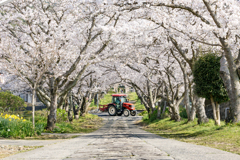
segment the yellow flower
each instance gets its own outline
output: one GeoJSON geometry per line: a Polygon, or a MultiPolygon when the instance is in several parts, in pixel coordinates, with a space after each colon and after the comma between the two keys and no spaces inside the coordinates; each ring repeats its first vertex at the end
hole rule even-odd
{"type": "Polygon", "coordinates": [[[11,119],[8,120],[11,121],[11,119]]]}

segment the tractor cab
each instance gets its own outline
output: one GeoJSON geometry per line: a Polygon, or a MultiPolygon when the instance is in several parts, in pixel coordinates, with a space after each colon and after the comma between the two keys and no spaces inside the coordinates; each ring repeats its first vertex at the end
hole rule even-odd
{"type": "Polygon", "coordinates": [[[113,94],[112,97],[112,103],[116,105],[118,110],[121,110],[122,108],[123,103],[128,102],[127,96],[124,94],[113,94]]]}

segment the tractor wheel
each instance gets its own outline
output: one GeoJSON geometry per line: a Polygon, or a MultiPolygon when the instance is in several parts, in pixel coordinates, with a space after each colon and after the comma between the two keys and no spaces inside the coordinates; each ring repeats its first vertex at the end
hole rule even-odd
{"type": "Polygon", "coordinates": [[[127,109],[124,109],[123,113],[125,117],[128,117],[130,113],[131,112],[127,109]]]}
{"type": "Polygon", "coordinates": [[[136,111],[132,111],[129,113],[133,116],[136,116],[137,112],[136,111]]]}
{"type": "Polygon", "coordinates": [[[108,112],[110,116],[115,116],[117,113],[116,107],[112,105],[108,107],[108,112]]]}

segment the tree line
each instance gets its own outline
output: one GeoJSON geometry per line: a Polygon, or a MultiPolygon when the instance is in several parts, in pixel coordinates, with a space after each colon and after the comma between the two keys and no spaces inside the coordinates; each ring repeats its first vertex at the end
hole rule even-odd
{"type": "MultiPolygon", "coordinates": [[[[16,75],[32,90],[32,106],[34,106],[35,92],[39,98],[49,109],[47,129],[52,130],[56,121],[56,108],[66,108],[65,103],[72,97],[76,98],[77,108],[70,106],[69,110],[75,110],[74,114],[84,116],[95,94],[108,90],[114,84],[120,82],[125,83],[133,87],[147,110],[151,113],[155,110],[156,101],[164,100],[170,108],[171,118],[180,121],[179,110],[179,104],[184,99],[189,121],[193,121],[197,113],[199,123],[206,123],[208,119],[205,113],[204,103],[206,96],[200,96],[194,92],[194,80],[193,76],[194,66],[200,56],[210,52],[220,54],[220,75],[222,79],[231,104],[231,115],[230,119],[234,122],[238,122],[240,118],[239,78],[238,74],[239,62],[238,50],[239,40],[239,29],[238,25],[239,19],[239,2],[234,0],[212,2],[203,0],[191,1],[184,0],[132,2],[122,0],[109,4],[95,1],[90,2],[66,0],[60,0],[56,2],[51,0],[41,1],[19,0],[3,5],[0,9],[1,13],[0,17],[1,25],[0,29],[1,39],[1,67],[9,73],[16,75]]],[[[15,82],[14,87],[18,87],[15,82]]]]}

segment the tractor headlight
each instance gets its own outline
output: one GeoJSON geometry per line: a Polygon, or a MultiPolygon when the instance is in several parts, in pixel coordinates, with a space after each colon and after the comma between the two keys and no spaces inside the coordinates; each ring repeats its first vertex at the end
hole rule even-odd
{"type": "Polygon", "coordinates": [[[135,106],[134,105],[130,105],[130,108],[134,108],[135,106]]]}

